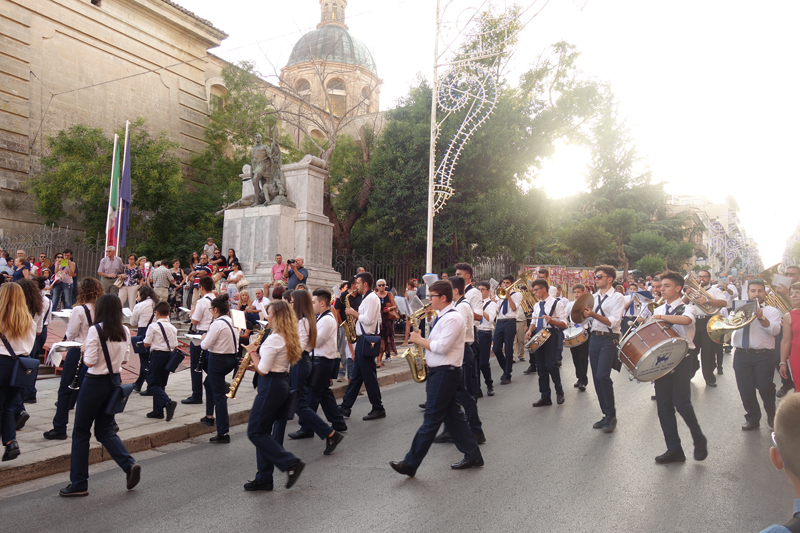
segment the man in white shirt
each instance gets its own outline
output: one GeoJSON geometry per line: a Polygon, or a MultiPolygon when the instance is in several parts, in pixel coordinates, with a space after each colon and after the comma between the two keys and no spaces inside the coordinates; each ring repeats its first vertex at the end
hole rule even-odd
{"type": "Polygon", "coordinates": [[[450,467],[457,470],[483,466],[484,462],[476,440],[459,405],[457,391],[462,381],[462,365],[465,340],[465,320],[453,305],[453,290],[450,282],[442,280],[429,285],[429,296],[432,307],[439,313],[431,326],[427,340],[415,331],[410,334],[409,340],[426,350],[426,359],[429,369],[429,376],[426,382],[427,399],[423,423],[414,437],[411,447],[404,460],[399,462],[390,462],[390,466],[399,473],[413,477],[432,444],[441,424],[446,424],[459,451],[464,453],[464,458],[450,467]]]}
{"type": "MultiPolygon", "coordinates": [[[[213,299],[213,294],[214,282],[210,276],[204,276],[199,279],[198,288],[196,292],[199,296],[193,312],[191,316],[191,322],[197,333],[202,335],[207,332],[213,319],[211,308],[211,302],[213,299]]],[[[181,400],[181,404],[202,404],[203,392],[203,383],[202,372],[195,372],[203,353],[199,342],[192,341],[190,345],[190,366],[192,390],[192,395],[188,398],[181,400]]]]}
{"type": "Polygon", "coordinates": [[[613,285],[616,275],[616,269],[608,265],[599,265],[594,272],[597,290],[594,296],[593,308],[584,308],[584,318],[591,318],[591,334],[589,342],[589,356],[593,377],[593,382],[604,418],[594,424],[593,428],[609,433],[614,431],[617,423],[615,402],[611,372],[617,358],[617,352],[624,301],[623,295],[615,291],[613,285]]]}
{"type": "Polygon", "coordinates": [[[476,331],[478,322],[482,316],[481,308],[482,306],[482,297],[480,292],[473,284],[473,267],[468,263],[457,263],[455,266],[455,274],[463,278],[465,282],[464,296],[472,307],[473,311],[473,319],[471,326],[473,329],[473,337],[472,350],[475,355],[476,361],[472,366],[472,371],[470,376],[472,383],[472,389],[475,393],[477,398],[482,397],[482,393],[479,383],[479,370],[477,362],[478,352],[479,348],[477,344],[476,331]]]}
{"type": "Polygon", "coordinates": [[[349,417],[362,384],[365,386],[372,409],[362,420],[370,420],[385,418],[386,414],[382,402],[380,388],[377,379],[376,356],[370,356],[365,353],[366,336],[379,336],[381,304],[380,299],[372,289],[374,282],[372,274],[364,272],[356,275],[355,286],[359,294],[363,297],[357,310],[352,307],[346,309],[345,313],[356,318],[356,332],[358,339],[356,344],[353,373],[339,409],[345,418],[349,417]]]}
{"type": "MultiPolygon", "coordinates": [[[[699,353],[704,380],[709,387],[717,387],[716,378],[713,371],[717,368],[716,359],[716,345],[707,334],[707,325],[711,316],[698,307],[695,336],[693,340],[695,347],[690,354],[694,359],[695,372],[698,368],[697,357],[699,353]]],[[[718,308],[726,308],[728,304],[724,296],[725,292],[715,286],[711,287],[711,275],[709,270],[704,269],[697,272],[697,282],[710,294],[711,300],[699,295],[694,302],[703,305],[707,303],[718,308]]],[[[692,301],[684,295],[683,301],[686,305],[692,301]]]]}
{"type": "Polygon", "coordinates": [[[543,279],[535,279],[531,290],[539,300],[534,307],[530,326],[525,334],[526,341],[540,331],[546,328],[550,333],[550,337],[532,354],[535,358],[539,377],[539,388],[541,396],[539,400],[533,403],[533,407],[548,406],[552,405],[550,381],[552,379],[556,394],[558,405],[562,405],[565,401],[557,358],[559,330],[567,328],[565,304],[560,300],[549,295],[547,282],[543,279]]]}
{"type": "Polygon", "coordinates": [[[774,380],[774,358],[775,338],[780,331],[782,318],[780,311],[774,307],[763,305],[766,294],[764,280],[754,279],[748,282],[748,299],[757,301],[759,307],[755,314],[756,319],[746,327],[733,331],[732,344],[735,350],[733,364],[737,385],[745,412],[746,423],[742,426],[742,430],[752,430],[760,427],[761,412],[755,391],[761,395],[769,427],[773,427],[776,405],[776,399],[774,380]]]}
{"type": "MultiPolygon", "coordinates": [[[[686,458],[681,445],[675,413],[676,409],[690,430],[694,444],[694,459],[702,462],[707,456],[707,441],[700,427],[691,402],[691,380],[693,373],[692,358],[687,356],[669,373],[654,382],[659,420],[668,450],[663,454],[656,457],[655,461],[661,465],[676,462],[684,462],[686,458]]],[[[693,305],[685,305],[681,300],[684,283],[683,277],[674,272],[666,272],[661,275],[663,304],[654,310],[653,318],[667,323],[689,343],[689,349],[693,348],[693,342],[697,308],[693,305]]]]}
{"type": "Polygon", "coordinates": [[[266,319],[267,308],[268,308],[270,301],[264,294],[264,291],[259,288],[255,290],[255,298],[253,302],[253,305],[256,310],[258,310],[262,320],[266,319]]]}
{"type": "MultiPolygon", "coordinates": [[[[522,293],[515,291],[499,302],[492,348],[499,365],[503,371],[500,381],[501,385],[510,384],[514,358],[513,352],[516,333],[516,308],[521,305],[522,293]]],[[[507,290],[515,281],[514,276],[508,275],[501,280],[501,287],[507,290]]]]}
{"type": "Polygon", "coordinates": [[[173,417],[177,403],[169,398],[165,390],[169,376],[169,371],[165,369],[173,351],[178,346],[177,329],[169,322],[170,306],[166,301],[162,301],[155,307],[156,321],[148,326],[143,342],[144,346],[150,350],[150,363],[148,371],[148,389],[151,393],[153,398],[153,411],[146,414],[148,418],[162,419],[166,409],[166,421],[170,422],[173,417]]]}
{"type": "Polygon", "coordinates": [[[483,375],[487,390],[487,396],[494,396],[493,383],[490,364],[491,348],[494,321],[497,311],[497,304],[490,298],[491,294],[490,282],[482,281],[477,284],[478,289],[483,297],[481,304],[481,318],[478,322],[477,330],[478,360],[479,370],[483,375]]]}
{"type": "MultiPolygon", "coordinates": [[[[575,370],[577,380],[574,387],[579,389],[580,392],[585,392],[588,380],[589,344],[588,340],[577,346],[571,346],[570,349],[575,370]]],[[[568,322],[572,325],[578,325],[588,330],[590,326],[590,319],[584,319],[581,323],[575,324],[571,319],[571,315],[575,301],[567,303],[566,312],[568,322]]],[[[577,284],[573,286],[573,293],[576,300],[586,292],[586,287],[582,284],[577,284]]]]}

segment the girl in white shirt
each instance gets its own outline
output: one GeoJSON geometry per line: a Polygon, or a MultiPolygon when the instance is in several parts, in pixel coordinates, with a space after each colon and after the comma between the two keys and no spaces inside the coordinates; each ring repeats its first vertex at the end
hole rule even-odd
{"type": "Polygon", "coordinates": [[[248,437],[256,447],[257,469],[255,480],[246,483],[243,488],[248,491],[273,490],[273,471],[275,466],[288,473],[287,488],[291,487],[297,480],[305,465],[302,461],[286,450],[272,437],[273,426],[289,396],[289,381],[288,374],[290,367],[301,359],[302,350],[298,333],[298,322],[293,311],[286,302],[279,300],[271,302],[267,314],[268,328],[272,331],[260,347],[255,344],[246,347],[251,357],[251,369],[259,374],[257,395],[251,410],[248,426],[248,437]]]}
{"type": "Polygon", "coordinates": [[[5,451],[1,461],[8,461],[16,458],[21,454],[16,440],[15,421],[12,405],[20,389],[10,386],[11,375],[16,362],[12,354],[26,356],[33,347],[35,336],[35,323],[28,310],[22,288],[16,283],[4,283],[0,288],[0,332],[3,340],[0,344],[0,410],[0,434],[5,451]]]}
{"type": "Polygon", "coordinates": [[[130,335],[123,322],[121,302],[116,295],[106,294],[97,299],[95,313],[95,325],[87,332],[83,360],[88,370],[79,392],[77,401],[71,455],[70,484],[59,492],[61,497],[88,496],[88,470],[90,441],[93,425],[96,438],[126,474],[128,491],[135,487],[140,477],[140,469],[116,433],[114,416],[106,413],[106,409],[119,382],[122,364],[127,361],[130,353],[130,335]],[[111,368],[107,365],[110,360],[111,368]]]}
{"type": "MultiPolygon", "coordinates": [[[[133,351],[138,354],[140,363],[139,372],[139,376],[134,384],[134,391],[139,392],[146,380],[150,359],[150,354],[149,350],[139,343],[143,340],[146,334],[147,328],[154,320],[155,314],[155,306],[159,300],[154,291],[149,285],[143,285],[139,288],[136,305],[133,308],[130,320],[130,324],[138,329],[136,336],[131,337],[133,351]]],[[[141,395],[150,395],[149,391],[144,391],[141,395]]]]}

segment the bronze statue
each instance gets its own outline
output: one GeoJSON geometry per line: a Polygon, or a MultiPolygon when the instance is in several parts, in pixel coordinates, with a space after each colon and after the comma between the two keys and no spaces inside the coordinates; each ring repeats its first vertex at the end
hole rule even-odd
{"type": "Polygon", "coordinates": [[[281,169],[281,161],[282,155],[277,139],[277,125],[273,132],[273,139],[270,148],[263,144],[261,135],[257,132],[254,137],[257,144],[251,150],[251,173],[255,196],[255,205],[267,204],[268,205],[286,203],[286,181],[281,169]]]}

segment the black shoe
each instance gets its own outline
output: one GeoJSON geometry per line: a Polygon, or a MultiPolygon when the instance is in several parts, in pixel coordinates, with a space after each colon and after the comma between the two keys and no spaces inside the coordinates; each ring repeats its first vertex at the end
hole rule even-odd
{"type": "Polygon", "coordinates": [[[707,382],[706,385],[715,388],[717,387],[717,383],[715,382],[707,382]]]}
{"type": "Polygon", "coordinates": [[[231,443],[229,434],[224,435],[220,435],[218,434],[213,437],[209,439],[209,442],[214,443],[231,443]]]}
{"type": "Polygon", "coordinates": [[[487,390],[487,396],[494,396],[494,390],[492,387],[488,387],[487,390]]]}
{"type": "Polygon", "coordinates": [[[366,416],[362,417],[362,420],[366,421],[384,418],[386,417],[386,413],[384,409],[372,409],[366,416]]]}
{"type": "Polygon", "coordinates": [[[479,388],[477,391],[476,396],[476,398],[482,398],[483,396],[482,389],[479,388]]]}
{"type": "Polygon", "coordinates": [[[579,388],[581,384],[580,380],[579,380],[575,382],[573,386],[575,388],[579,388]]]}
{"type": "Polygon", "coordinates": [[[342,442],[344,435],[336,431],[335,431],[333,435],[326,438],[326,447],[323,453],[325,455],[331,455],[334,451],[338,445],[338,444],[342,442]]]}
{"type": "Polygon", "coordinates": [[[165,406],[166,412],[166,420],[167,422],[171,421],[174,415],[175,410],[177,406],[177,402],[173,401],[171,401],[165,406]]]}
{"type": "Polygon", "coordinates": [[[426,410],[426,403],[421,403],[420,405],[419,403],[419,408],[424,410],[425,408],[426,410]]]}
{"type": "Polygon", "coordinates": [[[758,429],[760,426],[759,422],[748,421],[743,425],[742,426],[742,430],[747,431],[758,429]]]}
{"type": "Polygon", "coordinates": [[[137,392],[137,393],[141,391],[141,386],[134,384],[133,387],[133,392],[137,392]]]}
{"type": "Polygon", "coordinates": [[[704,437],[702,440],[695,443],[694,446],[694,460],[701,461],[707,458],[708,453],[707,448],[707,441],[704,437]]]}
{"type": "Polygon", "coordinates": [[[296,482],[303,470],[306,465],[301,460],[297,459],[293,464],[287,471],[288,477],[286,484],[287,489],[291,488],[296,482]]]}
{"type": "Polygon", "coordinates": [[[188,398],[183,400],[181,400],[181,404],[185,404],[189,405],[194,404],[203,404],[202,399],[198,399],[191,397],[188,398]]]}
{"type": "Polygon", "coordinates": [[[215,418],[211,417],[205,417],[205,416],[200,419],[200,423],[207,426],[211,427],[215,425],[215,418]]]}
{"type": "Polygon", "coordinates": [[[88,490],[80,491],[74,488],[75,487],[71,484],[64,488],[59,491],[59,496],[66,497],[84,497],[89,495],[88,490]]]}
{"type": "Polygon", "coordinates": [[[586,390],[586,385],[582,384],[581,383],[578,387],[579,391],[581,392],[585,392],[586,390]]]}
{"type": "Polygon", "coordinates": [[[348,428],[346,424],[342,423],[343,424],[332,425],[331,428],[336,431],[341,432],[345,432],[349,429],[348,428]]]}
{"type": "Polygon", "coordinates": [[[656,457],[655,460],[658,464],[666,464],[678,462],[685,462],[686,458],[682,449],[675,449],[673,450],[668,450],[663,454],[656,457]]]}
{"type": "Polygon", "coordinates": [[[244,484],[244,490],[249,491],[256,491],[260,490],[267,491],[273,491],[273,483],[265,481],[253,480],[248,482],[244,484]]]}
{"type": "Polygon", "coordinates": [[[12,460],[18,457],[21,454],[18,444],[16,440],[11,440],[5,447],[5,451],[2,460],[3,462],[12,460]]]}
{"type": "Polygon", "coordinates": [[[794,388],[791,386],[784,385],[777,391],[776,395],[778,398],[782,398],[788,394],[794,388]]]}
{"type": "Polygon", "coordinates": [[[339,404],[338,409],[340,413],[345,418],[349,418],[351,413],[351,409],[343,406],[344,405],[340,405],[339,404]]]}
{"type": "Polygon", "coordinates": [[[478,444],[482,444],[486,442],[486,439],[485,434],[481,433],[482,434],[476,434],[474,435],[478,444]]]}
{"type": "Polygon", "coordinates": [[[26,411],[22,411],[15,421],[15,430],[18,431],[24,428],[26,422],[30,419],[30,415],[26,411]]]}
{"type": "Polygon", "coordinates": [[[188,319],[182,322],[185,324],[189,324],[192,322],[190,321],[192,320],[188,319]]]}
{"type": "Polygon", "coordinates": [[[717,373],[718,375],[722,375],[724,374],[723,369],[720,365],[718,368],[717,366],[717,373]]]}
{"type": "Polygon", "coordinates": [[[503,376],[502,378],[501,376],[500,384],[503,385],[509,384],[511,382],[511,378],[509,377],[503,376]]]}
{"type": "Polygon", "coordinates": [[[562,365],[562,361],[558,361],[557,363],[557,367],[559,367],[559,369],[562,365]]]}
{"type": "Polygon", "coordinates": [[[37,403],[37,399],[35,398],[28,398],[30,399],[26,399],[22,402],[25,404],[35,404],[37,403]]]}
{"type": "Polygon", "coordinates": [[[651,400],[655,401],[656,399],[657,401],[657,396],[655,395],[651,395],[651,400]]]}
{"type": "Polygon", "coordinates": [[[140,480],[141,468],[139,464],[134,464],[126,474],[126,486],[127,490],[131,490],[136,487],[140,480]]]}
{"type": "Polygon", "coordinates": [[[441,433],[434,438],[434,443],[451,443],[454,441],[449,433],[450,432],[442,431],[442,433],[441,433]]]}
{"type": "Polygon", "coordinates": [[[413,468],[404,461],[396,462],[393,461],[389,463],[392,468],[397,472],[401,474],[405,475],[409,477],[414,477],[417,470],[413,468]]]}
{"type": "Polygon", "coordinates": [[[537,373],[537,368],[532,365],[527,368],[527,369],[523,371],[523,374],[527,375],[535,373],[537,373]]]}
{"type": "Polygon", "coordinates": [[[607,418],[605,423],[602,428],[605,433],[612,433],[615,429],[617,424],[617,420],[616,417],[611,417],[607,418]]]}
{"type": "Polygon", "coordinates": [[[561,393],[557,393],[557,404],[559,405],[563,405],[565,402],[565,398],[563,392],[561,393]]]}
{"type": "Polygon", "coordinates": [[[150,411],[146,415],[147,418],[159,419],[163,419],[165,417],[164,416],[163,412],[150,411]]]}
{"type": "Polygon", "coordinates": [[[520,362],[524,362],[525,361],[525,357],[524,356],[520,356],[522,357],[519,357],[518,361],[520,362]]]}
{"type": "Polygon", "coordinates": [[[603,418],[597,422],[594,423],[592,427],[595,429],[602,429],[605,424],[606,418],[605,416],[604,418],[603,418]]]}
{"type": "Polygon", "coordinates": [[[142,391],[139,394],[142,396],[152,396],[152,392],[148,390],[142,391]]]}
{"type": "Polygon", "coordinates": [[[451,469],[458,470],[462,470],[471,468],[476,467],[480,467],[484,466],[484,461],[481,456],[481,458],[471,460],[463,459],[455,464],[451,464],[451,469]]]}
{"type": "Polygon", "coordinates": [[[552,405],[552,400],[548,398],[547,399],[543,398],[542,398],[536,402],[535,401],[532,405],[533,407],[550,406],[552,405]]]}
{"type": "Polygon", "coordinates": [[[288,438],[298,440],[301,439],[311,438],[315,435],[312,431],[300,429],[300,430],[288,434],[288,438]]]}
{"type": "Polygon", "coordinates": [[[48,440],[67,440],[67,433],[57,433],[55,429],[51,429],[43,434],[43,437],[48,440]]]}

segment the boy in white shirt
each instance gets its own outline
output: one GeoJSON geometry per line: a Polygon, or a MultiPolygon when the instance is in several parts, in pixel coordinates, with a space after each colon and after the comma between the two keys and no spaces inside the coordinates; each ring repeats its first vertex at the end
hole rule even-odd
{"type": "Polygon", "coordinates": [[[170,312],[170,306],[166,301],[162,301],[155,307],[156,320],[148,326],[143,342],[144,346],[150,349],[149,386],[153,399],[153,411],[147,414],[147,418],[164,419],[164,412],[166,408],[166,421],[170,422],[173,417],[177,402],[171,400],[165,391],[169,375],[169,371],[165,368],[170,358],[172,352],[178,345],[177,330],[170,322],[169,316],[170,312]]]}

